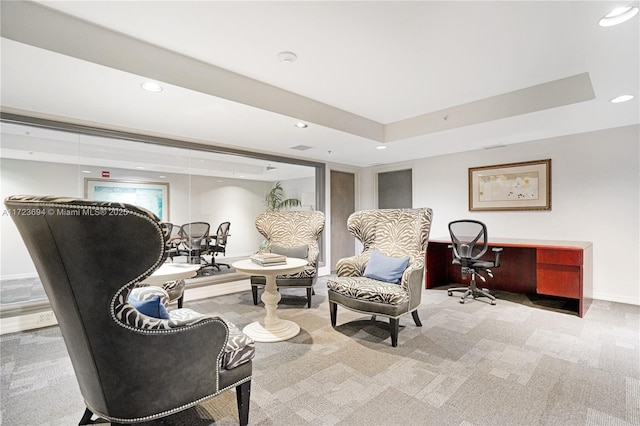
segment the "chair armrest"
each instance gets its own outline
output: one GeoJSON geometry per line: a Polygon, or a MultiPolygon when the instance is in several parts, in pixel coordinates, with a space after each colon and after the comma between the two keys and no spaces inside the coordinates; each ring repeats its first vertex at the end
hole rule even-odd
{"type": "Polygon", "coordinates": [[[351,277],[362,276],[366,267],[369,257],[361,254],[354,256],[340,259],[337,263],[336,267],[338,276],[347,276],[351,277]]]}
{"type": "Polygon", "coordinates": [[[499,267],[500,265],[500,254],[502,253],[503,249],[504,248],[492,248],[492,250],[495,254],[494,267],[499,267]]]}
{"type": "Polygon", "coordinates": [[[401,285],[409,291],[410,295],[410,309],[417,307],[420,303],[423,286],[424,268],[424,262],[416,261],[407,267],[403,274],[401,285]]]}

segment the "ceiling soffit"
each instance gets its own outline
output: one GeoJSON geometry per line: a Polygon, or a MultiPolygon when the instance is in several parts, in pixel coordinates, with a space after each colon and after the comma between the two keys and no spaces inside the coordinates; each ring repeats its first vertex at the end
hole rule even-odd
{"type": "Polygon", "coordinates": [[[196,91],[331,128],[378,142],[389,142],[500,119],[594,99],[595,95],[588,72],[438,111],[384,124],[357,115],[221,68],[93,24],[31,2],[4,2],[2,8],[2,37],[90,62],[164,82],[196,91]],[[25,26],[21,22],[38,22],[42,25],[25,26]]]}

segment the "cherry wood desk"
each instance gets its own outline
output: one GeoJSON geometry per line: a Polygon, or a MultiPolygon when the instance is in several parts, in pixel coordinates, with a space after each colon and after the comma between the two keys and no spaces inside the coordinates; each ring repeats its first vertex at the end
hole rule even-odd
{"type": "MultiPolygon", "coordinates": [[[[493,270],[494,278],[487,278],[486,288],[524,294],[535,294],[555,296],[577,300],[578,304],[577,315],[582,318],[591,302],[593,291],[593,245],[589,242],[492,238],[489,243],[489,248],[483,259],[493,260],[495,255],[491,250],[492,247],[504,247],[500,260],[500,267],[493,270]]],[[[452,253],[448,246],[452,241],[447,238],[429,240],[426,259],[425,289],[453,283],[463,283],[460,266],[452,265],[452,253]]]]}

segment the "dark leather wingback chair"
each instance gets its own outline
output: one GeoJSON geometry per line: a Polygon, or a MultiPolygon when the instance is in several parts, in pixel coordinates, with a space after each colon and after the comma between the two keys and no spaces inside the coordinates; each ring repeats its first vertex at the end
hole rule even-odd
{"type": "Polygon", "coordinates": [[[80,424],[94,423],[94,415],[118,424],[143,422],[170,415],[194,406],[227,390],[236,388],[240,425],[248,424],[250,390],[252,374],[253,341],[231,324],[217,316],[200,314],[188,309],[179,309],[168,319],[155,318],[142,314],[129,301],[129,294],[138,283],[154,272],[166,260],[169,235],[165,226],[155,215],[139,207],[115,202],[102,202],[56,197],[12,196],[4,201],[10,211],[30,212],[12,216],[32,258],[60,327],[86,407],[80,424]]]}
{"type": "Polygon", "coordinates": [[[422,326],[417,309],[420,304],[423,284],[425,258],[432,218],[432,210],[428,208],[416,209],[383,209],[359,211],[352,214],[347,221],[348,230],[363,244],[363,251],[358,255],[341,259],[337,263],[337,276],[328,279],[328,295],[332,327],[336,325],[338,305],[357,312],[388,317],[390,322],[390,330],[392,346],[397,346],[400,316],[411,313],[417,326],[422,326]],[[395,263],[402,258],[406,262],[404,267],[396,270],[396,282],[384,281],[389,278],[380,271],[366,268],[375,266],[371,260],[374,255],[379,259],[378,265],[389,261],[395,263]]]}
{"type": "MultiPolygon", "coordinates": [[[[308,264],[303,271],[293,274],[276,276],[276,283],[278,287],[306,288],[307,297],[307,307],[311,308],[311,299],[318,272],[319,242],[318,242],[325,225],[325,215],[319,211],[268,211],[260,214],[256,219],[256,228],[267,240],[267,245],[264,251],[281,254],[291,257],[303,258],[308,260],[308,264]]],[[[258,303],[258,287],[264,286],[266,281],[264,276],[251,276],[251,282],[254,305],[258,303]]]]}

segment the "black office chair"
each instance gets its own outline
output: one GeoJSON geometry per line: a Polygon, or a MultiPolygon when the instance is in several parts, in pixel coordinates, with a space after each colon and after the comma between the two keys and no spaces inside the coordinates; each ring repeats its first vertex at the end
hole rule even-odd
{"type": "Polygon", "coordinates": [[[229,234],[230,226],[230,222],[224,222],[219,225],[216,232],[216,235],[210,236],[207,250],[208,254],[211,254],[211,261],[204,267],[212,267],[217,268],[220,272],[220,266],[225,266],[230,269],[230,265],[226,263],[218,263],[214,257],[219,253],[226,255],[226,249],[227,241],[229,234]]]}
{"type": "Polygon", "coordinates": [[[177,255],[183,255],[188,257],[188,263],[201,264],[202,260],[201,256],[207,253],[210,226],[209,223],[203,222],[193,222],[182,225],[179,232],[180,240],[177,250],[177,255]]]}
{"type": "Polygon", "coordinates": [[[449,232],[453,244],[449,246],[452,250],[453,254],[452,264],[462,266],[462,278],[466,279],[470,273],[471,277],[470,286],[448,289],[448,295],[452,296],[454,291],[463,291],[464,293],[461,298],[460,303],[465,303],[466,298],[470,296],[475,299],[479,297],[488,297],[491,301],[491,305],[495,305],[495,297],[485,288],[479,289],[476,285],[476,275],[483,281],[481,282],[486,282],[486,278],[479,273],[484,272],[490,277],[494,277],[490,268],[496,268],[500,266],[500,255],[503,250],[502,248],[493,248],[492,250],[495,254],[494,262],[481,259],[488,249],[487,229],[484,223],[474,220],[458,220],[449,223],[449,232]]]}
{"type": "Polygon", "coordinates": [[[181,239],[179,235],[180,229],[180,225],[175,225],[169,222],[164,222],[167,228],[170,235],[169,241],[167,242],[168,248],[168,258],[173,262],[173,257],[178,256],[178,248],[181,239]]]}

